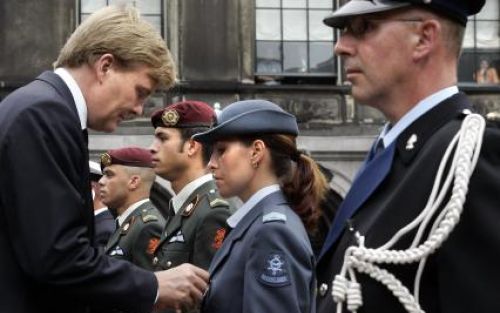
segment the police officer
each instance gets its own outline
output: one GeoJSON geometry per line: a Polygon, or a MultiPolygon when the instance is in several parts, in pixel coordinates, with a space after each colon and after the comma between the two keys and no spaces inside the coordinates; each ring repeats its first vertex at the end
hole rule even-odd
{"type": "Polygon", "coordinates": [[[155,178],[155,174],[152,168],[151,155],[148,149],[128,147],[109,151],[101,155],[100,159],[103,175],[99,181],[100,187],[100,195],[104,204],[115,211],[117,216],[117,229],[110,238],[105,248],[105,252],[112,257],[127,260],[147,270],[153,270],[152,261],[154,251],[158,245],[163,227],[165,222],[161,214],[151,202],[149,198],[150,190],[155,178]]]}
{"type": "Polygon", "coordinates": [[[220,197],[211,174],[207,172],[206,167],[210,153],[210,147],[190,139],[192,135],[205,131],[212,125],[215,117],[213,109],[207,104],[199,101],[185,101],[170,105],[154,113],[151,120],[155,131],[155,138],[150,148],[153,158],[154,169],[156,174],[169,181],[175,194],[170,202],[168,210],[170,212],[158,247],[155,252],[154,265],[155,269],[167,269],[186,262],[191,263],[202,268],[207,269],[216,251],[220,248],[225,237],[228,232],[226,221],[233,211],[228,203],[220,197]]]}
{"type": "Polygon", "coordinates": [[[484,126],[484,119],[474,114],[472,104],[457,86],[457,70],[468,16],[477,14],[485,4],[484,0],[351,0],[323,20],[327,25],[342,29],[334,51],[342,57],[347,79],[351,84],[353,97],[359,102],[380,110],[389,121],[377,139],[337,213],[318,261],[317,272],[319,282],[318,313],[345,312],[378,312],[391,313],[414,312],[442,313],[467,312],[500,312],[500,303],[497,292],[500,288],[500,272],[496,263],[500,249],[500,234],[498,230],[500,181],[500,133],[497,127],[484,126]],[[472,147],[475,154],[472,158],[466,148],[472,147]]]}
{"type": "Polygon", "coordinates": [[[295,117],[271,102],[260,100],[247,100],[233,103],[222,110],[218,118],[217,126],[193,137],[197,141],[214,145],[209,165],[220,192],[223,197],[238,196],[244,203],[227,221],[232,230],[213,260],[209,270],[211,277],[209,289],[200,310],[205,313],[223,312],[228,313],[255,312],[300,313],[315,312],[315,294],[314,256],[305,228],[314,229],[316,219],[319,214],[319,203],[326,190],[326,182],[313,160],[297,150],[295,141],[298,131],[295,117]]]}

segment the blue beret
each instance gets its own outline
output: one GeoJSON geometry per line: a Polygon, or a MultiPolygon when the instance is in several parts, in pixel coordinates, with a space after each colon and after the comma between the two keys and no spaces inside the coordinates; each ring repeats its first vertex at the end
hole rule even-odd
{"type": "Polygon", "coordinates": [[[410,6],[419,6],[430,10],[439,14],[447,17],[465,26],[467,21],[467,17],[478,13],[484,5],[485,0],[351,0],[323,20],[326,25],[337,28],[342,28],[349,19],[355,16],[382,12],[410,6]]]}
{"type": "Polygon", "coordinates": [[[288,134],[298,136],[298,128],[295,116],[285,111],[277,105],[271,102],[263,100],[246,100],[236,102],[229,105],[222,110],[217,118],[217,124],[208,131],[194,135],[193,139],[200,142],[213,142],[228,137],[261,134],[288,134]]]}

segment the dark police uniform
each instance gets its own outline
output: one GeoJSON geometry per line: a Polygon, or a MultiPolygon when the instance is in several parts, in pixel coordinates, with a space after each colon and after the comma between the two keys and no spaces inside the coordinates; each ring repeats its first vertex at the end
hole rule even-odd
{"type": "Polygon", "coordinates": [[[152,262],[154,251],[158,245],[165,222],[161,214],[149,200],[135,209],[124,221],[121,225],[110,238],[106,246],[105,251],[110,257],[126,260],[148,270],[153,270],[152,262]]]}
{"type": "MultiPolygon", "coordinates": [[[[256,192],[228,221],[232,222],[235,217],[241,218],[224,242],[221,249],[217,252],[209,269],[211,277],[209,288],[202,304],[201,313],[240,313],[247,312],[306,313],[315,312],[315,294],[314,255],[306,232],[301,220],[289,205],[278,185],[270,185],[256,192]]],[[[195,140],[205,143],[211,143],[229,136],[242,136],[254,134],[289,134],[297,137],[298,129],[295,117],[285,111],[275,104],[264,100],[248,100],[233,103],[222,110],[218,117],[217,125],[208,131],[192,136],[195,140]]]]}
{"type": "MultiPolygon", "coordinates": [[[[336,307],[331,294],[332,281],[342,268],[346,249],[350,246],[358,245],[356,231],[364,236],[364,246],[376,249],[390,240],[398,231],[416,218],[427,204],[440,163],[450,142],[459,129],[465,115],[472,110],[471,104],[463,94],[458,93],[442,101],[419,117],[400,134],[395,141],[364,167],[345,199],[323,248],[317,267],[318,285],[318,313],[335,313],[336,307]]],[[[460,220],[444,243],[427,259],[420,283],[419,303],[424,311],[432,313],[479,312],[500,312],[498,293],[500,286],[500,272],[496,263],[500,246],[500,234],[498,227],[500,208],[497,196],[500,191],[500,131],[495,125],[490,125],[485,130],[481,152],[475,169],[469,181],[469,187],[460,220]]],[[[385,286],[364,274],[358,274],[357,279],[362,287],[363,305],[356,312],[406,312],[405,308],[385,286]]],[[[421,4],[451,17],[455,14],[465,23],[468,14],[476,13],[485,1],[447,0],[435,0],[421,4]]],[[[412,292],[419,263],[401,265],[379,265],[384,269],[388,270],[412,292]]],[[[355,10],[350,10],[355,6],[346,6],[341,12],[344,17],[337,21],[334,15],[324,21],[336,27],[341,26],[341,19],[358,14],[371,13],[360,10],[365,2],[364,8],[391,5],[373,1],[350,1],[361,5],[355,10]]],[[[407,235],[401,238],[392,249],[407,249],[416,233],[415,229],[407,235]]]]}
{"type": "Polygon", "coordinates": [[[207,270],[215,253],[221,246],[224,239],[229,230],[226,221],[233,211],[228,202],[222,199],[217,190],[213,180],[209,180],[197,188],[188,198],[179,210],[174,216],[168,218],[159,245],[155,252],[155,257],[153,261],[155,270],[168,269],[187,262],[207,270]]]}

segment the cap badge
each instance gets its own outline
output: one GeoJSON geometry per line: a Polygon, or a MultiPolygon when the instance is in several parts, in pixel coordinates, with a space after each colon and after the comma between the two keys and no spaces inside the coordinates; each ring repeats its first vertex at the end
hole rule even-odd
{"type": "Polygon", "coordinates": [[[111,156],[107,153],[101,154],[100,161],[103,167],[106,167],[111,165],[112,164],[112,160],[111,156]]]}
{"type": "Polygon", "coordinates": [[[163,123],[167,126],[175,126],[178,122],[180,118],[180,117],[177,111],[175,110],[166,110],[162,115],[162,119],[163,123]]]}
{"type": "Polygon", "coordinates": [[[412,134],[408,140],[407,141],[405,149],[407,150],[411,150],[415,148],[414,144],[417,142],[418,138],[416,134],[412,134]]]}

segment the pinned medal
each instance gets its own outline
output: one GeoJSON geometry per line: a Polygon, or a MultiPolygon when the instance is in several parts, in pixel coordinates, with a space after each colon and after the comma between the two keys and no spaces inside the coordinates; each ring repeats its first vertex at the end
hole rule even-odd
{"type": "Polygon", "coordinates": [[[415,143],[417,142],[418,138],[416,134],[412,134],[408,140],[407,141],[405,149],[407,150],[411,150],[415,148],[415,143]]]}
{"type": "Polygon", "coordinates": [[[180,118],[180,117],[177,111],[175,110],[166,110],[162,115],[162,119],[163,123],[167,126],[175,126],[178,122],[180,118]]]}

